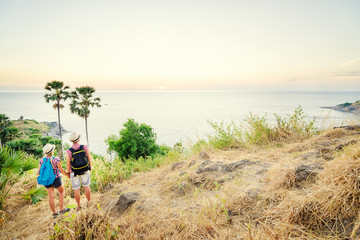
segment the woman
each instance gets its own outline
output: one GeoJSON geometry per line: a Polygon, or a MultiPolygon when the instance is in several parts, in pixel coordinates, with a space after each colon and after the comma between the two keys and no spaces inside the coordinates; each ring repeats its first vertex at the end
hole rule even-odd
{"type": "Polygon", "coordinates": [[[49,199],[49,203],[50,207],[53,212],[53,217],[56,218],[59,214],[63,214],[69,211],[69,207],[64,209],[63,204],[64,206],[64,196],[65,190],[61,180],[60,172],[64,175],[70,178],[70,177],[69,173],[65,172],[61,165],[61,160],[57,157],[53,156],[53,153],[55,149],[55,145],[47,144],[43,147],[44,158],[40,159],[38,170],[38,176],[40,173],[40,169],[45,160],[50,160],[51,158],[51,163],[53,167],[54,172],[56,176],[54,182],[50,185],[45,186],[46,189],[48,193],[49,199]],[[55,211],[54,193],[54,189],[56,188],[59,192],[59,201],[60,209],[59,213],[55,211]]]}

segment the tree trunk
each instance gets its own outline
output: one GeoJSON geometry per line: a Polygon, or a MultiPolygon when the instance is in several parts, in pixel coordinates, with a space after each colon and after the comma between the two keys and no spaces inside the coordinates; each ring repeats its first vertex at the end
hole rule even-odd
{"type": "Polygon", "coordinates": [[[85,122],[86,134],[87,144],[89,147],[88,133],[87,121],[87,117],[85,117],[85,122]]]}
{"type": "Polygon", "coordinates": [[[58,155],[60,155],[64,158],[62,159],[66,159],[64,157],[62,146],[63,146],[62,133],[61,129],[60,116],[60,105],[58,100],[57,105],[58,115],[58,119],[59,131],[61,143],[60,150],[60,154],[58,155]]]}

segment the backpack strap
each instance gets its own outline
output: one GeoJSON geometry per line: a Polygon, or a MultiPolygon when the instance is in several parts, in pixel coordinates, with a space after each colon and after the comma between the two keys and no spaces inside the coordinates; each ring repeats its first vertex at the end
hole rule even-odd
{"type": "Polygon", "coordinates": [[[54,168],[53,160],[55,159],[55,156],[52,156],[52,159],[50,159],[50,163],[51,163],[53,170],[54,168]]]}
{"type": "MultiPolygon", "coordinates": [[[[53,156],[51,160],[51,157],[49,160],[52,167],[54,170],[54,166],[52,162],[54,160],[55,156],[53,156]]],[[[44,163],[48,158],[44,157],[43,160],[43,165],[44,163]]]]}

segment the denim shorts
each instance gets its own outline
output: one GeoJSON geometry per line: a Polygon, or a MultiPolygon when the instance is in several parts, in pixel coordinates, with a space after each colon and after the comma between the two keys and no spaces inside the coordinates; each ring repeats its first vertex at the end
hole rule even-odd
{"type": "Polygon", "coordinates": [[[61,177],[56,177],[58,178],[55,178],[54,182],[50,185],[45,186],[46,189],[47,187],[47,189],[52,187],[57,188],[59,188],[62,184],[61,177]]]}
{"type": "Polygon", "coordinates": [[[89,186],[90,184],[90,172],[88,171],[87,170],[84,174],[80,175],[78,175],[74,176],[74,172],[70,173],[70,178],[72,185],[73,190],[79,189],[82,182],[83,187],[89,186]]]}

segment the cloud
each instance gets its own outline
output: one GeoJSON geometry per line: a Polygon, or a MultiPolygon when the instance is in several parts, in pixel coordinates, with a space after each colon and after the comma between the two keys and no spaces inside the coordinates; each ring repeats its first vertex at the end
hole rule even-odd
{"type": "Polygon", "coordinates": [[[357,63],[358,62],[360,62],[360,58],[356,58],[358,59],[354,59],[341,63],[341,66],[348,67],[346,66],[351,66],[357,63]]]}
{"type": "Polygon", "coordinates": [[[296,77],[290,78],[285,80],[285,82],[291,83],[300,82],[321,81],[335,79],[350,79],[348,80],[355,79],[360,79],[360,72],[342,72],[344,73],[330,74],[318,76],[312,76],[300,77],[296,77]]]}

